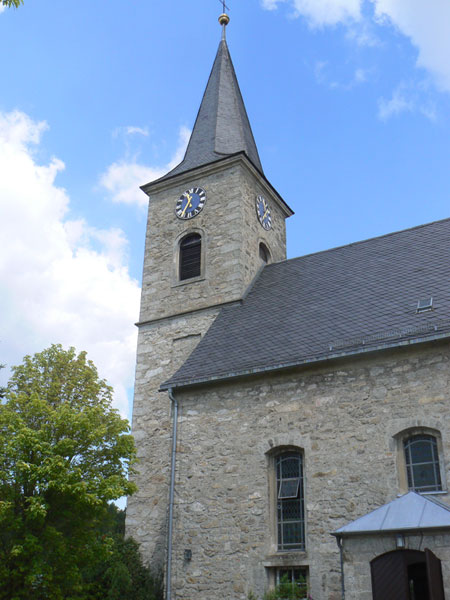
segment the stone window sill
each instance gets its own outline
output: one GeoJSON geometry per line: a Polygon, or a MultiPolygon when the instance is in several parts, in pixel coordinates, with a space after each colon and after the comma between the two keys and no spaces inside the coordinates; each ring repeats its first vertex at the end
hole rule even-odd
{"type": "Polygon", "coordinates": [[[200,275],[200,276],[190,278],[185,280],[173,282],[171,287],[176,287],[189,284],[194,283],[201,281],[203,281],[206,279],[204,275],[200,275]]]}
{"type": "Polygon", "coordinates": [[[308,557],[306,551],[294,551],[290,552],[280,552],[264,556],[263,565],[265,567],[279,567],[300,566],[304,564],[308,564],[308,557]]]}

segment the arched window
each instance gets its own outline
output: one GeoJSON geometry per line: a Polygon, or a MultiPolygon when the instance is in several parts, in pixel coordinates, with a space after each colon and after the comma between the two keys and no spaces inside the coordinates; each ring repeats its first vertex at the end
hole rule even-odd
{"type": "Polygon", "coordinates": [[[294,550],[303,550],[305,546],[304,499],[303,459],[301,454],[295,451],[288,451],[275,456],[276,492],[277,502],[276,506],[277,536],[277,546],[279,551],[294,550]]]}
{"type": "Polygon", "coordinates": [[[259,245],[259,256],[262,262],[266,264],[270,263],[271,259],[270,252],[267,247],[262,241],[259,245]]]}
{"type": "Polygon", "coordinates": [[[197,232],[192,234],[188,235],[181,240],[179,254],[179,279],[184,280],[199,276],[201,273],[201,237],[197,232]]]}
{"type": "Polygon", "coordinates": [[[418,492],[434,492],[442,490],[439,455],[438,450],[437,440],[435,436],[423,433],[422,433],[403,438],[403,446],[404,450],[408,489],[418,492]]]}

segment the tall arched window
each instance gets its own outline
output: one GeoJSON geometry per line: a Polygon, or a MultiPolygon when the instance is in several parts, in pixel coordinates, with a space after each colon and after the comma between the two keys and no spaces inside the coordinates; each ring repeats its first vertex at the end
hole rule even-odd
{"type": "Polygon", "coordinates": [[[428,434],[421,434],[412,435],[403,439],[408,488],[417,492],[433,492],[442,490],[439,455],[436,437],[428,434]]]}
{"type": "Polygon", "coordinates": [[[301,453],[294,451],[287,451],[275,457],[276,488],[277,500],[277,546],[279,551],[294,550],[303,550],[305,546],[304,500],[303,462],[301,453]]]}
{"type": "Polygon", "coordinates": [[[179,254],[179,279],[184,280],[199,276],[201,273],[201,237],[197,232],[192,234],[188,235],[181,240],[179,254]]]}

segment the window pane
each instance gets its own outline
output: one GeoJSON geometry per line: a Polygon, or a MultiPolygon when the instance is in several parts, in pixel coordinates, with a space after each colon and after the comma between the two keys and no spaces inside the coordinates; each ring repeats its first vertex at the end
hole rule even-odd
{"type": "Polygon", "coordinates": [[[281,512],[282,520],[284,521],[297,519],[301,519],[303,511],[302,510],[302,504],[299,500],[295,499],[296,500],[281,500],[281,512]]]}
{"type": "Polygon", "coordinates": [[[417,465],[412,467],[413,471],[413,476],[414,484],[415,488],[426,486],[435,486],[435,474],[434,467],[431,463],[426,465],[417,465]]]}
{"type": "Polygon", "coordinates": [[[269,261],[269,253],[267,247],[262,243],[260,243],[259,248],[259,256],[261,260],[265,263],[268,263],[269,261]]]}
{"type": "Polygon", "coordinates": [[[278,496],[279,499],[288,498],[297,498],[298,494],[300,480],[298,478],[294,479],[286,479],[281,481],[280,484],[278,496]]]}
{"type": "Polygon", "coordinates": [[[281,467],[281,477],[284,479],[289,478],[300,477],[300,461],[298,456],[293,456],[295,457],[286,458],[282,460],[281,467]]]}
{"type": "Polygon", "coordinates": [[[304,520],[303,487],[302,458],[300,454],[295,452],[287,452],[276,458],[277,488],[277,513],[278,547],[281,550],[293,550],[304,549],[304,520]]]}
{"type": "Polygon", "coordinates": [[[180,256],[179,260],[180,264],[180,281],[201,275],[201,237],[197,234],[193,234],[183,239],[180,245],[180,256]]]}
{"type": "Polygon", "coordinates": [[[408,488],[420,492],[431,491],[438,491],[442,489],[441,484],[439,460],[436,439],[430,435],[420,434],[409,438],[404,441],[405,457],[407,470],[408,488]]]}
{"type": "Polygon", "coordinates": [[[434,456],[433,447],[429,440],[419,440],[411,443],[410,447],[410,451],[411,459],[413,463],[422,462],[428,462],[434,460],[434,456]]]}
{"type": "Polygon", "coordinates": [[[306,569],[299,568],[293,567],[295,568],[283,568],[277,569],[277,583],[281,583],[280,582],[282,578],[288,579],[287,580],[292,583],[298,583],[301,585],[306,583],[306,579],[307,573],[306,569]]]}
{"type": "Polygon", "coordinates": [[[307,568],[301,567],[294,567],[292,568],[284,568],[276,569],[276,584],[279,586],[278,591],[281,597],[288,599],[295,598],[306,598],[308,588],[307,581],[308,573],[307,568]]]}
{"type": "Polygon", "coordinates": [[[294,547],[300,547],[303,536],[303,526],[302,522],[283,523],[283,537],[284,547],[289,546],[294,547]]]}

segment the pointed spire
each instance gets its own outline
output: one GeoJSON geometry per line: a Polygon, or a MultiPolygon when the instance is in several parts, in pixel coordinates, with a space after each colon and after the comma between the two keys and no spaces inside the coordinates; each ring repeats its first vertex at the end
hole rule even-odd
{"type": "Polygon", "coordinates": [[[169,177],[209,163],[239,152],[244,152],[254,165],[262,172],[262,167],[245,107],[226,41],[225,28],[229,21],[228,15],[224,14],[219,17],[219,21],[223,28],[222,37],[197,117],[183,161],[162,179],[169,177]]]}

